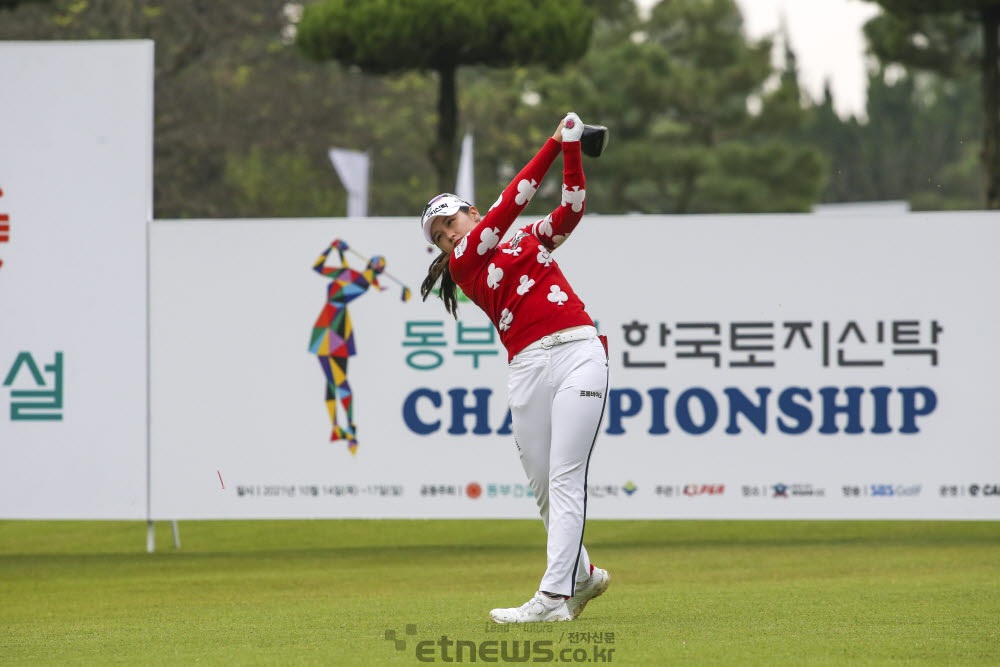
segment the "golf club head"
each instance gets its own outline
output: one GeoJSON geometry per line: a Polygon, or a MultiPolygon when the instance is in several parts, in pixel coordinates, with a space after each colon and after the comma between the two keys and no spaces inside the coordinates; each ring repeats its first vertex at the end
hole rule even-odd
{"type": "Polygon", "coordinates": [[[600,157],[603,153],[607,145],[608,141],[609,132],[607,127],[599,125],[592,125],[584,124],[584,128],[581,140],[581,149],[582,153],[590,157],[595,158],[600,157]]]}

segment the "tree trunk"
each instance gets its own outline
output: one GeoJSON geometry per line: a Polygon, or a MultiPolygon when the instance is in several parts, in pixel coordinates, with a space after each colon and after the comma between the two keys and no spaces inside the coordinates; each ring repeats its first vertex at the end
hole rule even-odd
{"type": "Polygon", "coordinates": [[[675,207],[672,213],[677,214],[685,214],[690,213],[690,208],[695,195],[696,183],[699,175],[693,168],[685,173],[681,181],[681,186],[675,207]]]}
{"type": "Polygon", "coordinates": [[[456,85],[456,67],[452,66],[439,70],[440,79],[439,86],[437,139],[431,150],[431,160],[437,173],[438,192],[450,192],[454,189],[456,182],[456,136],[458,120],[456,85]]]}
{"type": "Polygon", "coordinates": [[[1000,44],[1000,8],[988,7],[981,10],[983,33],[983,51],[982,90],[984,123],[983,147],[982,152],[984,179],[985,209],[1000,209],[1000,63],[998,59],[1000,44]]]}

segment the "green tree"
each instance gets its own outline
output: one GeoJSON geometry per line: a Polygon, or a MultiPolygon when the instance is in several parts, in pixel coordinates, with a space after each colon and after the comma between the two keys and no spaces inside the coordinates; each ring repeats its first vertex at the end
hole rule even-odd
{"type": "Polygon", "coordinates": [[[824,87],[823,98],[812,109],[807,123],[802,132],[803,139],[809,144],[821,149],[830,161],[827,184],[821,200],[825,202],[846,202],[886,199],[874,193],[862,155],[864,126],[853,116],[841,120],[836,111],[832,91],[828,81],[824,87]]]}
{"type": "Polygon", "coordinates": [[[458,118],[456,74],[459,67],[465,65],[484,65],[498,67],[539,63],[555,68],[580,57],[587,49],[593,16],[580,0],[492,0],[488,2],[456,2],[452,0],[324,0],[307,8],[298,26],[296,41],[305,54],[317,61],[333,60],[376,75],[422,69],[433,71],[438,75],[437,134],[429,155],[438,177],[438,190],[452,188],[455,171],[458,118]]]}
{"type": "Polygon", "coordinates": [[[11,10],[15,8],[19,5],[24,4],[28,2],[43,2],[48,0],[0,0],[0,10],[11,10]]]}
{"type": "MultiPolygon", "coordinates": [[[[51,4],[26,4],[0,20],[0,39],[92,39],[147,38],[156,40],[155,209],[157,217],[325,216],[343,214],[345,197],[325,153],[331,145],[372,151],[371,210],[379,215],[415,215],[431,193],[452,187],[453,168],[444,189],[427,163],[426,141],[436,131],[438,82],[432,70],[418,70],[371,76],[354,66],[305,60],[297,48],[282,41],[284,0],[244,0],[238,4],[191,0],[52,0],[51,4]]],[[[586,164],[594,212],[664,211],[805,210],[819,197],[823,167],[818,151],[804,147],[794,128],[810,115],[800,108],[793,66],[786,66],[778,92],[764,93],[763,81],[776,74],[767,57],[769,46],[744,41],[734,4],[673,0],[692,19],[678,22],[676,45],[667,18],[642,24],[631,0],[581,0],[593,17],[593,47],[585,57],[555,72],[544,64],[519,64],[501,68],[485,64],[459,67],[457,82],[463,127],[475,130],[478,202],[489,204],[521,164],[534,153],[562,114],[574,109],[587,121],[610,125],[613,139],[608,154],[586,164]],[[695,177],[690,194],[683,191],[685,168],[695,177]],[[760,110],[748,113],[747,104],[759,99],[760,110]]],[[[558,178],[548,178],[531,206],[551,209],[559,199],[558,178]]]]}
{"type": "Polygon", "coordinates": [[[657,4],[646,22],[633,15],[602,17],[597,24],[591,49],[581,62],[569,66],[561,76],[538,73],[530,85],[543,98],[538,108],[575,109],[585,121],[607,124],[613,133],[608,153],[587,165],[588,191],[602,212],[657,212],[684,213],[729,211],[808,210],[821,194],[825,164],[821,152],[791,138],[788,132],[806,119],[794,75],[785,78],[788,88],[773,96],[764,95],[764,84],[775,72],[770,61],[771,41],[748,42],[742,30],[742,18],[733,0],[674,0],[657,4]],[[755,101],[759,103],[759,114],[749,111],[755,101]]]}
{"type": "Polygon", "coordinates": [[[982,162],[985,208],[1000,209],[1000,0],[874,0],[887,12],[871,20],[864,28],[873,52],[884,62],[893,62],[937,72],[947,76],[959,76],[973,67],[978,69],[980,78],[983,125],[982,162]],[[979,33],[978,45],[970,39],[972,28],[979,33]]]}
{"type": "Polygon", "coordinates": [[[980,131],[976,82],[970,77],[954,80],[930,73],[882,66],[869,72],[867,103],[864,117],[840,119],[833,109],[833,96],[827,86],[823,101],[814,107],[804,132],[805,140],[822,149],[831,159],[830,181],[822,199],[827,202],[839,202],[904,199],[915,209],[940,208],[975,208],[981,205],[980,180],[973,174],[962,183],[958,175],[968,176],[968,155],[978,152],[980,131]]]}
{"type": "Polygon", "coordinates": [[[243,0],[237,4],[184,0],[54,0],[49,4],[26,4],[5,15],[0,24],[0,39],[117,39],[146,38],[155,40],[154,210],[157,218],[281,217],[343,215],[346,198],[326,155],[330,146],[371,149],[374,162],[370,209],[380,215],[413,214],[434,184],[423,155],[414,149],[433,128],[433,80],[416,72],[395,77],[372,77],[339,65],[321,65],[305,60],[295,46],[282,42],[284,0],[243,0]]]}
{"type": "MultiPolygon", "coordinates": [[[[914,207],[929,207],[934,196],[953,200],[966,190],[949,192],[939,176],[946,165],[961,159],[963,146],[978,145],[978,133],[968,113],[977,98],[975,87],[968,77],[954,80],[923,72],[913,72],[887,77],[884,68],[871,73],[868,90],[868,121],[863,130],[863,160],[869,181],[880,199],[908,199],[914,207]],[[913,199],[923,192],[919,206],[913,199]]],[[[975,199],[967,202],[966,207],[975,207],[975,199]]]]}

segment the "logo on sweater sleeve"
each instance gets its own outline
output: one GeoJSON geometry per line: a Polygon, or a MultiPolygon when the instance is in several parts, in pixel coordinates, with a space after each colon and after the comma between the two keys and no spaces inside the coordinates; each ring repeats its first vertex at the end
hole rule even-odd
{"type": "Polygon", "coordinates": [[[460,259],[465,252],[467,248],[468,242],[468,235],[466,235],[454,249],[454,255],[456,259],[460,259]]]}

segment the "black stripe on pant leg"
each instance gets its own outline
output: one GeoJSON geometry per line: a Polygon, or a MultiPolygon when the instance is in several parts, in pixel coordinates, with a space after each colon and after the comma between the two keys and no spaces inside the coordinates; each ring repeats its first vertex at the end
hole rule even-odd
{"type": "Polygon", "coordinates": [[[576,577],[575,573],[579,566],[579,562],[584,536],[586,520],[587,500],[587,479],[589,471],[589,463],[596,440],[599,434],[607,403],[610,371],[609,366],[606,375],[606,388],[604,394],[604,400],[601,413],[592,443],[589,451],[585,468],[584,489],[584,501],[583,524],[581,531],[581,536],[574,568],[571,580],[571,597],[575,595],[576,581],[576,577]]]}

